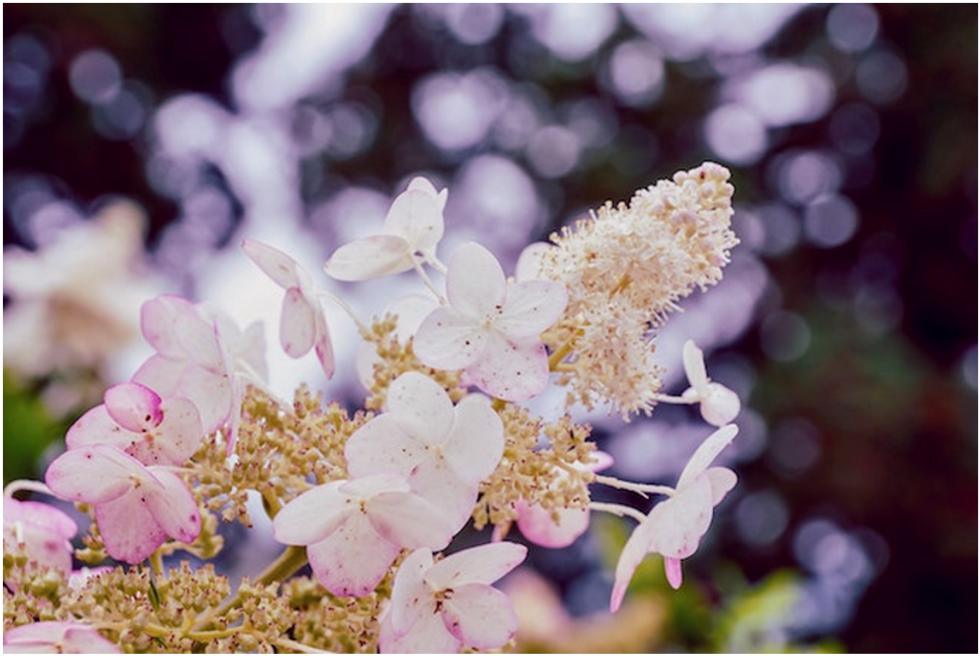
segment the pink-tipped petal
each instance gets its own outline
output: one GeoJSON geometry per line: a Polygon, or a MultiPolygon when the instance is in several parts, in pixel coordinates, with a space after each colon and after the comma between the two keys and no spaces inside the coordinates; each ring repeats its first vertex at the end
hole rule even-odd
{"type": "Polygon", "coordinates": [[[145,469],[137,460],[110,446],[97,444],[77,447],[61,455],[49,465],[46,474],[46,483],[55,495],[63,499],[76,502],[103,503],[119,498],[130,490],[133,484],[133,479],[141,479],[148,475],[145,469]]]}
{"type": "Polygon", "coordinates": [[[405,434],[427,444],[438,444],[442,442],[453,425],[454,413],[453,404],[443,387],[427,376],[417,372],[408,372],[398,377],[389,387],[387,398],[387,410],[395,423],[405,434]]]}
{"type": "Polygon", "coordinates": [[[203,320],[198,314],[181,314],[176,317],[174,324],[174,329],[178,343],[187,355],[188,360],[203,367],[219,371],[225,365],[219,342],[216,326],[210,321],[203,320]]]}
{"type": "Polygon", "coordinates": [[[666,577],[669,583],[674,590],[679,589],[682,584],[682,568],[680,559],[665,557],[664,560],[664,565],[666,577]]]}
{"type": "Polygon", "coordinates": [[[738,427],[734,425],[727,425],[720,428],[713,433],[697,448],[680,475],[677,486],[679,490],[692,481],[708,468],[722,450],[730,444],[738,432],[738,427]]]}
{"type": "Polygon", "coordinates": [[[701,476],[690,484],[678,490],[674,496],[660,503],[650,512],[648,520],[651,535],[650,550],[672,558],[687,558],[697,550],[700,540],[707,531],[713,515],[713,505],[711,484],[707,476],[701,476]]]}
{"type": "Polygon", "coordinates": [[[174,330],[175,321],[177,316],[183,314],[196,314],[193,305],[188,301],[180,297],[168,295],[163,295],[145,302],[142,306],[140,314],[141,332],[148,343],[162,355],[169,357],[183,357],[184,352],[177,340],[174,330]]]}
{"type": "Polygon", "coordinates": [[[530,505],[524,503],[516,523],[525,538],[534,543],[549,548],[563,548],[572,544],[588,529],[590,517],[589,509],[584,508],[558,509],[554,512],[543,508],[538,504],[530,505]],[[557,523],[553,516],[557,515],[557,523]]]}
{"type": "Polygon", "coordinates": [[[462,316],[452,308],[442,307],[432,311],[421,324],[414,338],[413,351],[423,364],[438,369],[461,369],[469,366],[483,357],[486,346],[488,331],[475,324],[472,319],[462,316]]]}
{"type": "Polygon", "coordinates": [[[636,570],[650,549],[651,528],[649,522],[645,521],[641,523],[634,529],[622,551],[615,571],[615,580],[610,603],[610,612],[617,612],[622,602],[629,584],[636,570]]]}
{"type": "Polygon", "coordinates": [[[284,351],[291,357],[296,358],[302,357],[312,349],[315,343],[317,335],[317,320],[316,316],[320,309],[311,304],[298,287],[292,287],[287,290],[283,303],[280,319],[280,341],[284,351]]]}
{"type": "Polygon", "coordinates": [[[93,627],[75,626],[70,628],[65,632],[63,644],[64,653],[93,654],[121,653],[119,647],[102,636],[93,627]]]}
{"type": "Polygon", "coordinates": [[[261,242],[250,240],[244,240],[242,247],[248,257],[267,275],[280,287],[287,289],[298,285],[297,264],[293,259],[281,251],[261,242]]]}
{"type": "Polygon", "coordinates": [[[392,589],[389,618],[391,622],[391,627],[397,637],[404,636],[413,626],[427,615],[433,614],[435,602],[431,591],[424,583],[425,572],[433,563],[432,552],[427,548],[419,548],[406,557],[397,572],[392,589]]]}
{"type": "Polygon", "coordinates": [[[310,564],[317,579],[332,594],[343,597],[360,597],[371,593],[385,575],[400,551],[400,547],[382,538],[373,528],[367,517],[358,512],[353,514],[326,539],[308,546],[307,550],[310,564]]]}
{"type": "Polygon", "coordinates": [[[109,388],[105,393],[105,406],[108,413],[121,427],[133,432],[148,431],[158,426],[163,419],[162,401],[159,395],[151,389],[139,383],[123,383],[109,388]]]}
{"type": "Polygon", "coordinates": [[[332,278],[343,281],[362,281],[407,271],[413,267],[410,245],[404,238],[394,235],[373,235],[339,247],[324,265],[324,271],[332,278]]]}
{"type": "Polygon", "coordinates": [[[516,339],[537,337],[561,318],[567,304],[568,297],[564,284],[543,280],[534,280],[514,284],[509,288],[502,314],[494,323],[495,328],[516,339]]]}
{"type": "Polygon", "coordinates": [[[451,258],[446,279],[447,296],[452,307],[465,317],[482,323],[486,318],[498,316],[502,310],[507,289],[506,280],[500,264],[490,251],[475,242],[468,242],[459,247],[451,258]]]}
{"type": "Polygon", "coordinates": [[[520,342],[509,340],[499,333],[495,332],[489,334],[485,356],[466,370],[473,383],[488,394],[505,400],[518,402],[527,400],[541,393],[547,386],[549,379],[549,366],[546,348],[541,342],[535,340],[520,342]]]}
{"type": "Polygon", "coordinates": [[[134,383],[138,382],[154,390],[164,397],[173,396],[179,388],[181,379],[188,366],[197,366],[189,364],[186,360],[178,360],[158,354],[147,359],[137,370],[132,379],[134,383]]]}
{"type": "Polygon", "coordinates": [[[498,542],[470,548],[453,554],[434,564],[428,571],[425,577],[427,584],[436,590],[454,589],[463,585],[472,583],[491,584],[501,578],[523,562],[527,553],[527,547],[511,542],[498,542]]]}
{"type": "Polygon", "coordinates": [[[104,404],[92,408],[80,417],[68,430],[65,437],[66,445],[69,450],[87,445],[98,444],[108,444],[120,450],[124,450],[130,446],[132,442],[133,434],[122,429],[110,415],[104,404]]]}
{"type": "Polygon", "coordinates": [[[166,464],[178,466],[183,465],[197,450],[204,435],[200,414],[195,404],[187,398],[176,397],[163,401],[164,419],[155,432],[157,438],[145,444],[145,458],[135,453],[130,453],[145,464],[166,464]]]}
{"type": "Polygon", "coordinates": [[[325,318],[322,313],[317,316],[317,335],[314,347],[317,358],[321,365],[321,369],[328,380],[332,378],[335,372],[335,357],[332,342],[325,318]]]}
{"type": "Polygon", "coordinates": [[[166,541],[167,533],[156,520],[146,504],[146,490],[135,487],[116,500],[95,505],[95,519],[108,554],[114,558],[132,564],[142,562],[166,541]]]}
{"type": "Polygon", "coordinates": [[[447,630],[455,637],[468,646],[480,649],[494,649],[503,646],[515,635],[518,623],[516,614],[509,598],[501,591],[484,584],[468,584],[453,589],[453,594],[443,602],[442,616],[447,630]]]}
{"type": "Polygon", "coordinates": [[[340,493],[339,489],[346,481],[337,481],[332,483],[316,487],[301,494],[281,509],[273,521],[273,533],[276,540],[283,544],[304,546],[325,540],[345,520],[353,509],[349,503],[349,497],[340,493]]]}
{"type": "Polygon", "coordinates": [[[160,484],[159,488],[155,490],[148,488],[144,496],[146,505],[155,520],[168,535],[178,541],[190,544],[195,541],[201,529],[201,518],[199,509],[193,495],[182,479],[171,471],[160,468],[152,468],[152,473],[160,484]]]}

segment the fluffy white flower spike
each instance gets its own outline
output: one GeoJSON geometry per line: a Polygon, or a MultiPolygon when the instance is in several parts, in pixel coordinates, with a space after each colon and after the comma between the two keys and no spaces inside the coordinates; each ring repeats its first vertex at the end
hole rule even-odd
{"type": "Polygon", "coordinates": [[[324,265],[325,273],[338,280],[349,281],[362,281],[406,271],[416,266],[415,258],[417,252],[429,263],[436,261],[435,250],[444,230],[443,212],[449,190],[438,192],[426,178],[416,177],[411,182],[406,191],[399,195],[391,205],[380,234],[358,240],[338,248],[324,265]]]}
{"type": "Polygon", "coordinates": [[[334,352],[325,316],[308,273],[286,254],[261,242],[246,240],[243,244],[243,249],[253,262],[277,284],[286,290],[280,318],[280,340],[285,353],[294,358],[300,358],[314,348],[327,379],[332,378],[335,368],[334,352]]]}
{"type": "Polygon", "coordinates": [[[678,589],[682,582],[681,560],[694,554],[710,525],[714,508],[734,486],[737,480],[736,474],[726,467],[708,467],[717,456],[734,438],[738,431],[736,425],[727,425],[717,430],[699,446],[682,472],[673,496],[655,506],[643,521],[636,527],[625,545],[616,569],[615,580],[609,609],[614,612],[619,608],[633,574],[648,552],[663,555],[667,580],[673,588],[678,589]]]}
{"type": "Polygon", "coordinates": [[[720,427],[729,423],[740,413],[740,400],[736,393],[721,384],[710,381],[707,375],[702,350],[695,345],[693,341],[688,340],[683,347],[683,361],[686,374],[691,385],[683,394],[682,398],[691,402],[699,402],[702,416],[709,424],[720,427]]]}
{"type": "Polygon", "coordinates": [[[446,283],[449,306],[437,308],[424,321],[417,332],[413,348],[421,361],[428,366],[440,369],[465,369],[469,380],[479,388],[496,397],[510,401],[522,401],[537,395],[547,386],[549,373],[548,354],[539,336],[560,318],[567,303],[567,292],[561,283],[544,280],[530,280],[509,285],[498,261],[487,249],[471,242],[459,247],[450,262],[446,283]]]}
{"type": "Polygon", "coordinates": [[[489,585],[508,573],[525,559],[527,548],[507,541],[467,549],[434,563],[431,550],[420,549],[412,553],[400,567],[393,586],[390,611],[382,621],[379,646],[382,653],[458,653],[463,645],[479,649],[496,649],[507,643],[517,631],[517,618],[508,596],[489,585]]]}

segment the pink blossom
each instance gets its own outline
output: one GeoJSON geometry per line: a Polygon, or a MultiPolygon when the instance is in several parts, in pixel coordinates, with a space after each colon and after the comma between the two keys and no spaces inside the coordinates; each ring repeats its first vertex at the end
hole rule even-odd
{"type": "Polygon", "coordinates": [[[450,542],[453,533],[444,516],[436,506],[410,491],[408,483],[399,475],[381,474],[321,485],[304,493],[285,506],[276,516],[273,525],[275,538],[285,544],[306,546],[310,564],[318,581],[333,594],[339,596],[363,596],[373,591],[403,547],[414,548],[425,546],[442,549],[450,542]]]}
{"type": "Polygon", "coordinates": [[[194,542],[200,530],[201,518],[195,499],[186,485],[177,475],[165,468],[156,466],[147,467],[131,456],[106,444],[94,444],[76,447],[53,461],[46,472],[46,481],[53,494],[65,500],[93,504],[97,524],[107,551],[112,558],[133,564],[143,561],[170,537],[185,543],[194,542]]]}
{"type": "Polygon", "coordinates": [[[683,347],[683,359],[685,371],[691,386],[683,393],[682,398],[692,402],[699,402],[702,416],[709,424],[719,427],[729,423],[737,416],[740,410],[740,400],[734,392],[726,387],[709,379],[707,375],[702,351],[689,339],[683,347]]]}
{"type": "Polygon", "coordinates": [[[459,247],[450,262],[446,280],[449,306],[437,308],[423,322],[416,335],[413,348],[420,360],[428,366],[440,369],[465,369],[468,377],[479,388],[496,397],[511,401],[522,401],[537,395],[547,386],[549,373],[548,353],[539,335],[561,317],[567,302],[567,292],[561,283],[543,280],[529,280],[508,285],[498,260],[482,246],[471,242],[459,247]]]}
{"type": "Polygon", "coordinates": [[[736,484],[737,478],[732,470],[722,467],[709,467],[718,454],[733,440],[738,431],[736,425],[727,425],[717,430],[702,443],[692,456],[681,474],[674,494],[654,507],[643,521],[634,530],[624,548],[617,565],[610,607],[613,613],[619,608],[633,574],[647,553],[658,553],[663,556],[667,580],[673,588],[678,589],[682,582],[681,560],[695,553],[703,536],[709,528],[714,508],[736,484]]]}
{"type": "Polygon", "coordinates": [[[122,653],[117,646],[99,634],[95,628],[75,622],[35,622],[3,631],[4,653],[72,653],[85,654],[122,653]]]}
{"type": "Polygon", "coordinates": [[[443,388],[429,377],[417,372],[408,372],[393,381],[388,391],[386,412],[374,418],[355,432],[347,442],[345,453],[350,473],[355,477],[389,472],[406,477],[414,491],[443,509],[456,532],[467,522],[477,496],[479,483],[495,469],[503,453],[504,439],[502,422],[485,396],[477,394],[466,395],[455,407],[443,388]]]}
{"type": "Polygon", "coordinates": [[[523,561],[526,555],[526,547],[511,542],[500,542],[467,549],[435,562],[429,549],[418,549],[405,559],[395,578],[389,611],[382,620],[379,645],[381,653],[457,653],[463,645],[479,649],[494,649],[504,646],[514,635],[517,628],[517,617],[508,596],[489,585],[508,573],[523,561]]]}
{"type": "Polygon", "coordinates": [[[415,267],[416,252],[429,262],[436,262],[435,249],[444,232],[443,212],[447,198],[447,189],[437,193],[432,184],[424,178],[418,177],[412,180],[407,189],[395,199],[387,215],[380,234],[361,239],[338,248],[324,265],[325,273],[338,280],[349,281],[361,281],[406,271],[415,267]]]}
{"type": "Polygon", "coordinates": [[[57,569],[67,576],[71,572],[73,550],[70,540],[74,538],[78,531],[77,523],[63,512],[50,505],[32,501],[21,501],[8,497],[3,497],[3,525],[4,541],[24,546],[31,560],[41,565],[57,569]]]}
{"type": "Polygon", "coordinates": [[[72,425],[65,438],[69,449],[92,444],[107,444],[127,453],[146,465],[181,465],[196,452],[204,433],[197,408],[192,401],[178,396],[164,400],[152,390],[138,383],[125,383],[109,388],[105,394],[105,403],[90,410],[72,425]]]}
{"type": "Polygon", "coordinates": [[[332,378],[335,367],[334,354],[326,319],[309,275],[296,261],[281,251],[261,242],[246,240],[242,245],[246,253],[272,280],[286,291],[280,318],[280,341],[285,353],[294,358],[301,357],[313,349],[327,378],[332,378]]]}

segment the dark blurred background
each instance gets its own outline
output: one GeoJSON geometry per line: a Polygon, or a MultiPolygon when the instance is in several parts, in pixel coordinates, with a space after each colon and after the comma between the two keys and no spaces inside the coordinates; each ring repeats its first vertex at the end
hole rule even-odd
{"type": "MultiPolygon", "coordinates": [[[[135,201],[133,214],[145,214],[144,263],[171,290],[202,298],[219,286],[211,259],[248,235],[271,236],[274,227],[296,232],[321,262],[342,241],[365,230],[361,216],[382,217],[390,198],[414,173],[425,173],[450,189],[447,230],[478,236],[511,265],[522,246],[606,200],[626,200],[635,190],[710,158],[733,170],[738,246],[723,290],[695,299],[688,322],[711,349],[711,374],[745,397],[737,491],[722,507],[711,539],[685,567],[702,604],[727,607],[726,566],[750,587],[780,570],[793,571],[799,593],[792,611],[764,625],[798,643],[863,652],[974,652],[977,629],[977,11],[976,5],[393,5],[4,5],[4,247],[43,251],[61,230],[98,217],[115,195],[135,201]]],[[[7,327],[9,312],[38,298],[5,268],[4,479],[37,474],[36,457],[78,410],[79,398],[50,393],[54,385],[90,380],[62,359],[18,368],[17,340],[31,329],[7,327]]],[[[609,576],[582,547],[549,571],[547,556],[537,558],[576,616],[602,608],[609,576]]],[[[674,621],[673,637],[647,647],[757,651],[770,642],[703,641],[674,621]]],[[[596,422],[605,446],[622,456],[647,443],[643,420],[618,437],[596,422]]],[[[659,461],[622,474],[656,479],[669,453],[659,461]]],[[[75,368],[110,378],[91,358],[75,368]]],[[[690,418],[678,409],[665,409],[666,422],[690,418]]]]}

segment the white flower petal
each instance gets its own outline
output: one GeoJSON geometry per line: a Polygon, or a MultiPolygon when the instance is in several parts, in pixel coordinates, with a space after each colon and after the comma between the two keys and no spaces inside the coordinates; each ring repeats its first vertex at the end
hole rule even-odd
{"type": "Polygon", "coordinates": [[[476,324],[472,319],[462,316],[452,308],[442,307],[431,312],[418,329],[413,342],[413,351],[423,364],[438,369],[461,369],[469,366],[482,357],[486,347],[487,331],[476,324]]]}
{"type": "Polygon", "coordinates": [[[345,447],[345,457],[348,463],[348,471],[352,477],[360,477],[382,473],[394,473],[407,476],[426,455],[425,444],[409,436],[398,427],[389,412],[375,417],[355,432],[348,440],[345,447]]]}
{"type": "Polygon", "coordinates": [[[299,285],[299,280],[297,274],[297,264],[295,260],[281,251],[261,242],[250,240],[245,240],[242,245],[243,250],[254,263],[279,286],[286,289],[299,285]]]}
{"type": "Polygon", "coordinates": [[[708,479],[710,483],[712,492],[712,502],[716,506],[720,503],[731,489],[733,489],[737,482],[737,475],[730,469],[722,467],[713,467],[706,470],[704,474],[708,479]]]}
{"type": "Polygon", "coordinates": [[[365,515],[358,512],[350,515],[347,520],[325,539],[307,547],[309,562],[318,581],[334,595],[360,597],[371,593],[386,574],[401,548],[378,535],[365,515]]]}
{"type": "Polygon", "coordinates": [[[483,357],[465,370],[473,383],[490,395],[509,401],[523,401],[531,398],[542,392],[547,386],[549,378],[548,356],[545,346],[538,340],[520,341],[513,341],[496,332],[490,332],[488,336],[488,343],[483,357]]]}
{"type": "Polygon", "coordinates": [[[448,631],[455,637],[468,646],[480,649],[494,649],[503,646],[515,635],[518,623],[516,614],[509,598],[501,591],[484,584],[468,584],[454,589],[452,594],[443,603],[442,617],[448,631]]]}
{"type": "Polygon", "coordinates": [[[225,371],[216,372],[193,364],[184,370],[178,385],[178,390],[181,395],[192,400],[198,408],[204,432],[209,433],[222,426],[228,418],[233,408],[234,399],[231,376],[225,371]]]}
{"type": "Polygon", "coordinates": [[[740,399],[736,393],[719,383],[711,382],[706,387],[700,403],[700,411],[705,421],[714,426],[723,426],[733,421],[740,411],[740,399]]]}
{"type": "Polygon", "coordinates": [[[444,456],[437,454],[430,454],[419,462],[410,474],[409,481],[414,492],[439,508],[445,517],[452,533],[456,533],[463,528],[470,518],[479,492],[478,485],[469,483],[458,477],[444,456]]]}
{"type": "Polygon", "coordinates": [[[65,439],[68,449],[74,449],[84,445],[99,444],[108,444],[120,450],[124,450],[130,446],[134,437],[132,432],[123,430],[110,415],[104,404],[92,408],[80,417],[69,429],[66,434],[65,439]]]}
{"type": "Polygon", "coordinates": [[[498,542],[470,548],[453,554],[434,564],[427,572],[425,578],[428,585],[434,590],[454,589],[466,584],[474,583],[491,584],[501,578],[523,562],[528,551],[525,546],[511,542],[498,542]]]}
{"type": "Polygon", "coordinates": [[[537,337],[561,318],[567,304],[568,297],[564,284],[543,280],[534,280],[514,284],[509,289],[502,313],[494,322],[494,328],[515,339],[537,337]]]}
{"type": "Polygon", "coordinates": [[[317,335],[317,313],[321,310],[309,302],[298,287],[292,287],[287,290],[283,303],[280,318],[280,340],[283,350],[290,356],[294,358],[302,357],[313,348],[317,335]]]}
{"type": "Polygon", "coordinates": [[[459,247],[452,256],[446,278],[447,294],[449,302],[456,311],[466,317],[480,322],[498,315],[502,309],[507,290],[506,280],[500,264],[490,251],[475,242],[468,242],[459,247]]]}
{"type": "Polygon", "coordinates": [[[411,180],[407,188],[409,190],[416,190],[424,192],[430,195],[435,199],[440,211],[444,210],[448,197],[448,188],[441,191],[437,191],[432,183],[428,179],[418,176],[411,180]]]}
{"type": "Polygon", "coordinates": [[[161,528],[171,537],[181,542],[192,543],[198,536],[201,526],[200,511],[192,494],[182,479],[170,471],[160,468],[153,468],[152,473],[160,484],[157,489],[147,486],[144,490],[145,504],[161,528]]]}
{"type": "Polygon", "coordinates": [[[386,539],[402,547],[413,549],[424,546],[437,550],[445,548],[453,537],[453,527],[447,523],[447,517],[436,506],[420,496],[407,492],[386,492],[377,495],[367,502],[366,508],[372,523],[379,534],[386,539]]]}
{"type": "Polygon", "coordinates": [[[561,508],[554,511],[558,519],[557,524],[553,518],[553,512],[537,504],[529,505],[525,503],[519,502],[517,524],[523,536],[530,541],[541,546],[552,548],[564,548],[574,543],[588,528],[591,514],[587,508],[561,508]]]}
{"type": "Polygon", "coordinates": [[[420,251],[428,251],[434,248],[441,238],[444,230],[444,220],[438,196],[418,187],[410,188],[395,198],[386,217],[382,230],[386,234],[395,235],[404,239],[407,243],[411,252],[420,251]]]}
{"type": "Polygon", "coordinates": [[[523,249],[516,264],[514,277],[518,282],[541,279],[543,262],[549,253],[555,246],[545,242],[534,242],[523,249]]]}
{"type": "Polygon", "coordinates": [[[404,238],[394,235],[373,235],[339,247],[324,265],[324,271],[332,278],[343,281],[362,281],[402,272],[413,268],[410,245],[404,238]]]}
{"type": "Polygon", "coordinates": [[[443,387],[426,375],[416,372],[408,372],[398,377],[389,387],[386,404],[388,412],[397,426],[409,436],[428,444],[439,444],[443,441],[453,425],[454,411],[452,402],[443,387]]]}
{"type": "Polygon", "coordinates": [[[273,522],[273,532],[276,540],[283,544],[294,545],[309,545],[323,540],[339,526],[355,508],[348,502],[349,498],[339,492],[339,488],[345,481],[337,481],[310,489],[294,499],[280,510],[273,522]]]}
{"type": "Polygon", "coordinates": [[[702,476],[678,491],[674,496],[660,503],[650,512],[648,520],[651,534],[650,549],[670,558],[687,558],[697,550],[701,539],[710,525],[713,513],[713,501],[711,484],[707,476],[702,476]]]}
{"type": "Polygon", "coordinates": [[[109,415],[121,426],[127,430],[137,432],[144,430],[149,430],[159,425],[163,418],[163,412],[161,408],[161,398],[156,392],[138,383],[124,383],[110,387],[105,393],[105,407],[109,415]]]}
{"type": "Polygon", "coordinates": [[[649,552],[651,547],[650,542],[652,528],[649,519],[636,526],[627,541],[619,558],[615,572],[615,581],[610,602],[610,612],[616,612],[619,608],[625,595],[626,590],[637,568],[649,552]]]}
{"type": "Polygon", "coordinates": [[[479,394],[469,394],[460,401],[455,408],[455,418],[452,424],[452,432],[443,445],[443,453],[454,473],[470,485],[477,485],[494,471],[502,456],[505,443],[503,425],[498,414],[494,411],[488,398],[479,394]]]}
{"type": "Polygon", "coordinates": [[[692,340],[687,340],[684,345],[683,350],[683,361],[686,374],[691,387],[700,394],[707,384],[708,380],[702,350],[696,346],[692,340]]]}
{"type": "Polygon", "coordinates": [[[676,488],[681,489],[697,478],[715,459],[722,450],[730,444],[738,432],[738,427],[734,425],[727,425],[720,428],[710,435],[698,448],[691,457],[681,474],[676,488]]]}
{"type": "Polygon", "coordinates": [[[184,357],[184,352],[177,339],[174,330],[174,324],[177,316],[181,314],[195,315],[194,306],[185,299],[170,295],[161,295],[142,304],[140,315],[141,332],[149,344],[161,354],[170,357],[184,357]]]}
{"type": "Polygon", "coordinates": [[[111,501],[95,504],[95,519],[108,554],[114,558],[132,564],[139,563],[146,559],[162,544],[166,541],[167,534],[154,517],[143,499],[141,490],[132,487],[125,495],[111,501]]]}
{"type": "Polygon", "coordinates": [[[396,635],[392,629],[390,620],[386,617],[381,624],[379,639],[379,648],[382,653],[452,654],[459,653],[461,645],[459,640],[452,636],[446,628],[440,613],[429,613],[413,625],[408,632],[400,636],[396,635]]]}
{"type": "Polygon", "coordinates": [[[399,637],[404,636],[412,626],[434,611],[434,599],[431,591],[424,583],[425,572],[433,563],[431,550],[427,548],[419,548],[414,551],[403,561],[395,577],[392,589],[389,618],[395,635],[399,637]]]}
{"type": "Polygon", "coordinates": [[[57,497],[76,502],[99,503],[107,502],[122,496],[131,489],[134,479],[142,479],[150,475],[143,466],[132,457],[110,446],[102,444],[80,446],[65,453],[51,463],[47,469],[45,479],[48,486],[57,497]]]}

